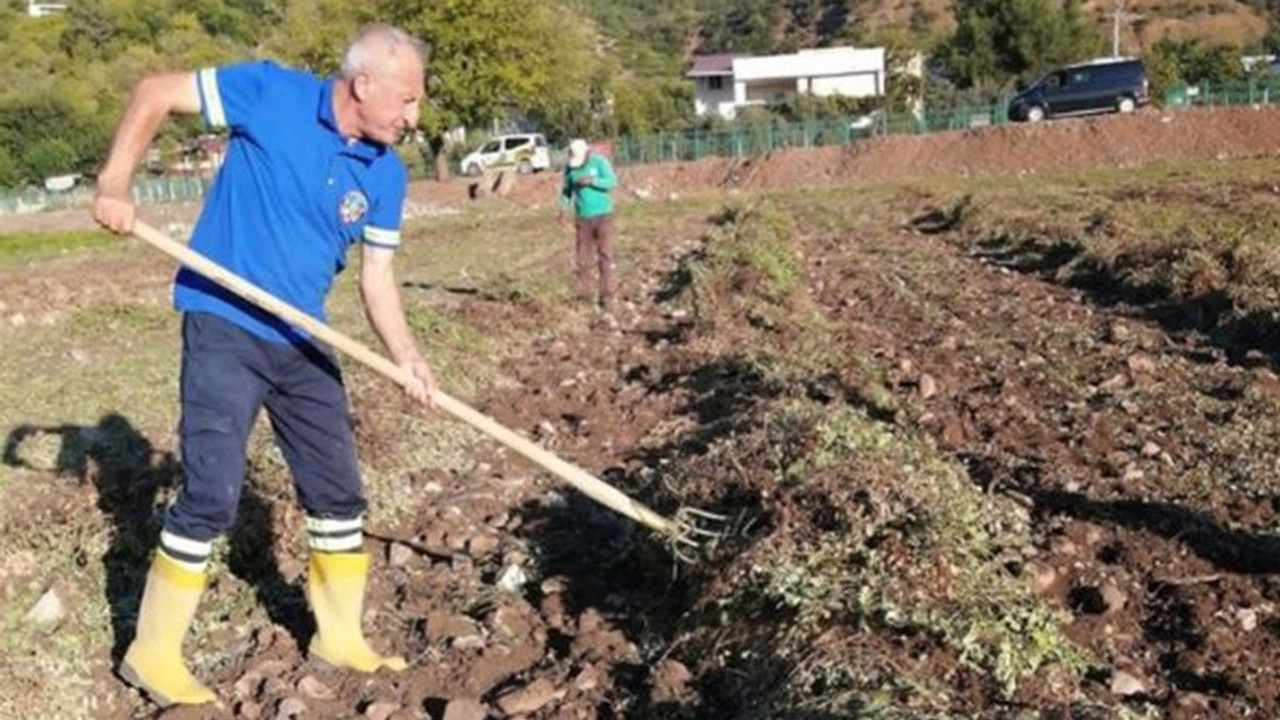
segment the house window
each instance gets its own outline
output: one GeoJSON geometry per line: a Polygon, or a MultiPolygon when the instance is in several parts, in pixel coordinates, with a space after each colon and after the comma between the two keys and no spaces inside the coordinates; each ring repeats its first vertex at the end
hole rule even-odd
{"type": "Polygon", "coordinates": [[[711,76],[707,78],[707,87],[711,90],[721,90],[723,87],[723,76],[711,76]]]}

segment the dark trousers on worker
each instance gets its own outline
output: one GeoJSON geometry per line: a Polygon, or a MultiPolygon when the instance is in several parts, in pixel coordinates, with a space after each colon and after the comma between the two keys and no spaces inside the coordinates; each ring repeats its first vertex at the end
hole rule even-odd
{"type": "Polygon", "coordinates": [[[245,476],[247,439],[261,408],[266,408],[277,443],[293,475],[297,495],[308,516],[316,518],[354,519],[360,517],[366,506],[360,481],[347,399],[336,359],[329,348],[303,341],[288,345],[266,341],[219,317],[203,313],[187,313],[183,321],[180,442],[185,481],[165,518],[165,532],[198,542],[208,542],[232,527],[245,476]]]}
{"type": "Polygon", "coordinates": [[[578,218],[576,222],[575,264],[575,294],[581,300],[589,301],[593,299],[592,286],[593,268],[598,272],[599,278],[598,299],[601,307],[607,310],[612,308],[614,293],[612,240],[614,224],[612,213],[589,218],[578,218]]]}

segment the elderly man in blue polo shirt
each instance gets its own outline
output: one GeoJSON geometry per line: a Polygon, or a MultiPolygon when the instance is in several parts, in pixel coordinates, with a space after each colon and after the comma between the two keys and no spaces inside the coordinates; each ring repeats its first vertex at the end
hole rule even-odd
{"type": "MultiPolygon", "coordinates": [[[[408,173],[390,146],[417,123],[425,86],[421,44],[396,28],[379,24],[362,29],[346,50],[339,76],[323,79],[264,61],[149,77],[137,84],[118,127],[108,160],[98,179],[94,218],[114,232],[129,233],[136,215],[128,187],[139,160],[167,115],[200,113],[209,127],[230,129],[227,157],[194,229],[192,248],[323,322],[325,298],[352,245],[360,245],[359,289],[368,317],[391,357],[417,380],[406,391],[416,401],[429,406],[435,381],[411,334],[393,272],[408,173]]],[[[134,637],[120,668],[120,675],[162,705],[210,703],[216,696],[189,673],[180,651],[203,590],[212,541],[232,526],[244,479],[247,437],[262,406],[267,409],[277,443],[288,462],[306,518],[310,552],[307,592],[318,627],[308,652],[329,664],[366,672],[405,669],[404,659],[379,655],[366,643],[360,623],[370,557],[363,550],[363,497],[346,395],[334,353],[293,327],[226,292],[198,273],[183,267],[175,282],[174,303],[183,314],[180,444],[186,480],[165,516],[160,543],[147,580],[134,637]]]]}

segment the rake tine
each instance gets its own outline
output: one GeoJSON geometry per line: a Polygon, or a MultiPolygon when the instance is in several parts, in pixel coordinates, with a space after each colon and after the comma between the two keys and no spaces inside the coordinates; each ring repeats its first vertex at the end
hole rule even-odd
{"type": "Polygon", "coordinates": [[[723,525],[729,517],[696,508],[684,507],[675,512],[672,531],[669,535],[670,551],[680,560],[688,564],[696,563],[707,541],[714,541],[726,536],[725,532],[705,527],[704,524],[723,525]]]}
{"type": "Polygon", "coordinates": [[[691,540],[683,536],[676,536],[669,539],[668,550],[677,560],[689,565],[697,565],[704,557],[706,547],[702,543],[691,540]]]}
{"type": "Polygon", "coordinates": [[[694,528],[687,526],[679,526],[672,535],[687,545],[696,546],[701,544],[702,540],[707,536],[699,532],[694,528]]]}
{"type": "Polygon", "coordinates": [[[690,524],[683,527],[683,531],[691,535],[706,537],[722,537],[726,534],[722,531],[708,529],[695,525],[690,524]]]}
{"type": "Polygon", "coordinates": [[[702,544],[691,537],[687,533],[683,532],[678,532],[670,536],[672,541],[693,548],[699,548],[702,544]]]}
{"type": "Polygon", "coordinates": [[[677,516],[686,515],[693,515],[710,520],[720,522],[724,522],[728,521],[729,517],[725,515],[714,513],[694,507],[682,507],[677,512],[677,516]]]}
{"type": "Polygon", "coordinates": [[[670,550],[673,555],[679,560],[690,565],[696,564],[697,558],[685,552],[681,551],[681,549],[673,545],[670,550]]]}
{"type": "Polygon", "coordinates": [[[696,542],[696,538],[719,538],[724,537],[726,533],[717,528],[726,525],[729,517],[690,507],[685,507],[676,512],[676,522],[680,530],[681,534],[696,542]],[[712,527],[705,527],[708,523],[712,527]]]}

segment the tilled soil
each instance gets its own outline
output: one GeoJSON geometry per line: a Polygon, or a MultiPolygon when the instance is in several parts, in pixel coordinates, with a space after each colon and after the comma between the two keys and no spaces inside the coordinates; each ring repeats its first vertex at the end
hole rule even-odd
{"type": "MultiPolygon", "coordinates": [[[[1099,305],[1087,290],[1063,288],[1020,270],[1010,257],[957,236],[927,235],[911,229],[912,207],[874,212],[873,221],[895,224],[898,232],[812,238],[806,249],[809,288],[846,345],[869,352],[890,368],[885,385],[901,403],[892,423],[922,428],[968,467],[972,480],[990,493],[1014,497],[1031,507],[1038,528],[1036,557],[1014,569],[1068,618],[1067,633],[1099,662],[1076,691],[1096,708],[1151,707],[1166,717],[1258,717],[1277,713],[1275,570],[1274,505],[1270,495],[1220,482],[1247,463],[1274,464],[1275,444],[1253,448],[1254,457],[1240,458],[1229,442],[1243,418],[1274,414],[1280,386],[1269,369],[1231,364],[1199,335],[1170,333],[1132,307],[1099,305]]],[[[415,669],[401,678],[361,679],[315,672],[287,660],[297,652],[285,632],[264,630],[241,664],[223,671],[222,689],[232,696],[251,685],[233,713],[276,712],[293,696],[322,712],[369,714],[374,706],[460,718],[473,700],[498,717],[729,717],[735,713],[681,648],[681,637],[708,631],[693,609],[718,581],[716,565],[675,574],[670,559],[637,529],[500,455],[455,478],[415,478],[430,507],[394,533],[403,540],[382,546],[371,605],[377,609],[375,643],[410,655],[415,669]],[[279,673],[274,684],[249,682],[265,665],[279,673]],[[335,700],[317,700],[310,675],[335,693],[335,700]]],[[[655,288],[631,295],[619,329],[581,327],[539,340],[508,368],[518,387],[490,396],[485,409],[557,452],[642,496],[663,498],[662,491],[643,487],[643,466],[696,456],[700,433],[731,422],[751,401],[750,391],[727,395],[738,402],[702,403],[713,386],[750,381],[683,344],[685,320],[655,300],[655,288]]],[[[979,689],[957,704],[969,716],[1006,717],[1013,711],[979,689]]],[[[1076,703],[1024,707],[1043,717],[1068,717],[1076,703]]],[[[866,652],[903,652],[867,639],[866,652]]],[[[650,276],[670,270],[655,251],[650,276]]],[[[481,317],[488,311],[479,300],[466,310],[481,317]]]]}
{"type": "MultiPolygon", "coordinates": [[[[1026,690],[1015,703],[1000,697],[957,662],[936,661],[958,689],[950,710],[966,717],[1074,717],[1129,708],[1175,718],[1271,717],[1280,714],[1280,679],[1272,661],[1280,648],[1274,496],[1265,480],[1280,455],[1274,428],[1280,385],[1267,360],[1167,326],[1145,306],[1124,304],[1095,287],[1058,285],[1018,249],[929,223],[929,199],[900,199],[865,209],[858,222],[870,231],[823,222],[821,208],[798,209],[807,294],[850,354],[875,358],[895,409],[881,414],[883,423],[920,430],[962,463],[983,491],[1027,505],[1036,523],[1036,552],[1009,565],[1067,619],[1067,634],[1096,660],[1092,670],[1066,695],[1026,690]]],[[[374,646],[407,656],[410,672],[361,677],[307,664],[302,657],[312,630],[299,584],[303,569],[301,518],[286,498],[248,498],[243,509],[262,548],[286,538],[274,553],[248,559],[210,593],[215,598],[256,589],[273,622],[239,642],[230,660],[197,670],[224,698],[221,707],[163,711],[161,717],[573,718],[750,717],[709,670],[717,660],[686,653],[698,636],[749,634],[760,627],[717,627],[705,604],[730,582],[734,558],[716,554],[694,569],[678,565],[660,542],[491,446],[481,445],[474,462],[447,474],[410,476],[405,492],[414,509],[398,527],[369,529],[375,558],[365,622],[374,646]]],[[[669,303],[678,260],[697,250],[699,238],[670,237],[632,255],[616,329],[575,308],[570,321],[553,321],[564,309],[465,297],[454,309],[471,324],[514,323],[539,333],[502,368],[514,382],[481,395],[480,407],[558,453],[669,513],[677,494],[653,479],[652,468],[676,464],[697,471],[699,453],[772,392],[763,379],[692,339],[689,319],[669,303]]],[[[700,486],[695,476],[685,491],[722,504],[714,509],[761,516],[737,549],[775,526],[767,515],[810,514],[797,497],[750,497],[750,483],[728,489],[700,486]]],[[[361,455],[377,455],[387,447],[374,408],[396,401],[394,391],[379,387],[356,396],[361,455]]],[[[923,658],[929,637],[892,642],[868,633],[848,652],[923,658]]],[[[104,701],[103,717],[130,716],[119,699],[104,701]]]]}
{"type": "Polygon", "coordinates": [[[1233,486],[1232,478],[1267,476],[1248,469],[1275,463],[1275,444],[1245,448],[1232,443],[1276,413],[1276,376],[1260,362],[1250,368],[1225,362],[1226,353],[1195,333],[1168,333],[1139,307],[1099,306],[1093,293],[1043,283],[1018,255],[956,239],[954,246],[906,229],[879,248],[833,240],[819,253],[822,302],[841,320],[850,344],[874,348],[893,368],[888,381],[907,402],[905,413],[966,463],[973,479],[994,493],[1011,493],[1031,504],[1043,532],[1040,555],[1023,569],[1038,591],[1072,613],[1069,636],[1136,680],[1140,693],[1174,717],[1246,717],[1276,713],[1277,675],[1265,660],[1278,650],[1272,615],[1275,609],[1274,497],[1256,487],[1233,486]]]}

